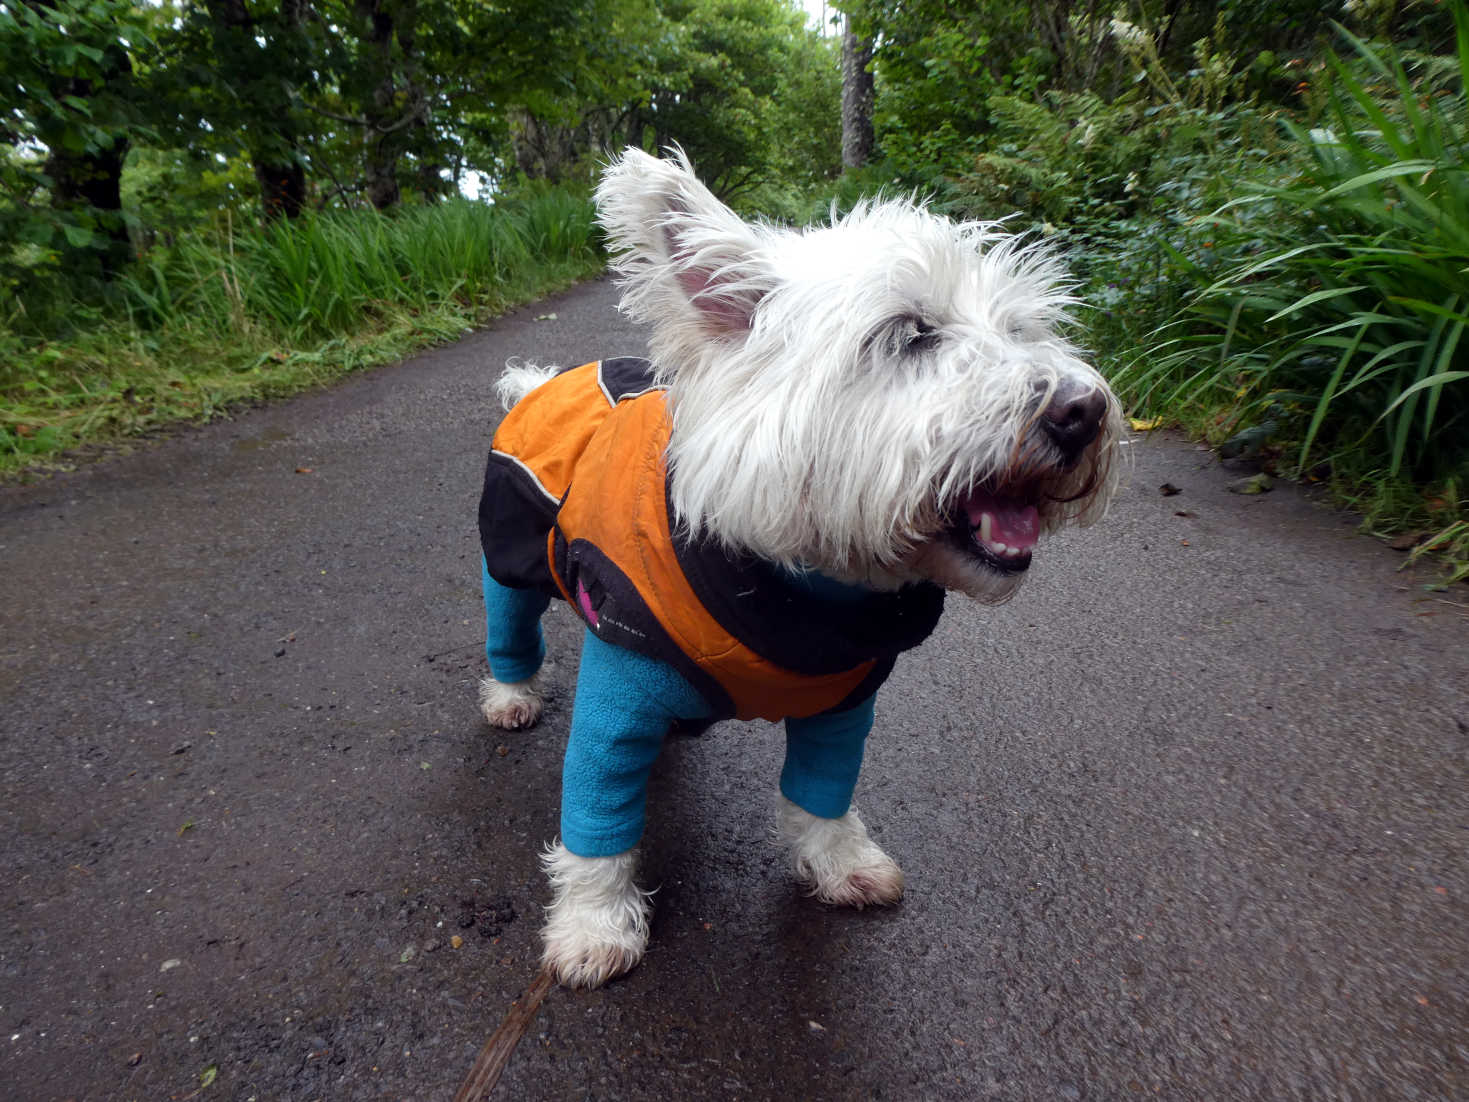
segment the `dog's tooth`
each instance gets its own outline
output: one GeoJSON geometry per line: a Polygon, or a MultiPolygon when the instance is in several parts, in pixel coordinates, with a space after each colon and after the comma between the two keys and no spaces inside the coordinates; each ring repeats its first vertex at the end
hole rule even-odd
{"type": "Polygon", "coordinates": [[[991,538],[992,516],[988,511],[981,514],[980,529],[980,542],[988,544],[991,538]]]}
{"type": "Polygon", "coordinates": [[[989,545],[991,549],[997,554],[1004,555],[1009,552],[1008,545],[1000,541],[996,541],[989,545]]]}

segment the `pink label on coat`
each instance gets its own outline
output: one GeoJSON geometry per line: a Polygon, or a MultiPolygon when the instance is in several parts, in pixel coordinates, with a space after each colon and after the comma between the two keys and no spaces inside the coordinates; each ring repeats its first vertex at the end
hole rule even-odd
{"type": "Polygon", "coordinates": [[[578,603],[584,615],[589,623],[594,629],[598,627],[598,615],[592,607],[589,595],[582,583],[578,580],[577,595],[578,603]]]}

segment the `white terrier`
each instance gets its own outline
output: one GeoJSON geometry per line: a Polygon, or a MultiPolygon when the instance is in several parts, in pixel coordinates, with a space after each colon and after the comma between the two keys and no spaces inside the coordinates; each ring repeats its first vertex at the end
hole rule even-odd
{"type": "Polygon", "coordinates": [[[638,964],[647,943],[650,902],[633,880],[649,771],[669,728],[730,717],[786,720],[779,823],[797,874],[822,901],[853,906],[896,903],[904,887],[899,866],[871,840],[851,803],[877,691],[899,654],[931,632],[949,588],[994,604],[1019,588],[1041,531],[1097,519],[1114,493],[1121,410],[1106,384],[1060,333],[1072,300],[1053,256],[983,223],[953,224],[901,199],[866,203],[831,225],[799,231],[743,223],[696,180],[687,163],[627,151],[609,166],[596,193],[599,212],[624,282],[623,310],[652,326],[652,361],[615,358],[564,371],[513,365],[499,385],[508,413],[494,439],[480,511],[490,672],[480,689],[484,717],[496,727],[523,728],[540,717],[541,615],[552,597],[563,597],[587,624],[563,778],[562,837],[543,857],[552,886],[543,962],[563,984],[594,987],[638,964]]]}

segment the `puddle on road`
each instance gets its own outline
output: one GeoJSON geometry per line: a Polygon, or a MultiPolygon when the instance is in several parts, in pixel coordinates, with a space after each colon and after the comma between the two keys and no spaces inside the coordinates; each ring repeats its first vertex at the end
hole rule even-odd
{"type": "Polygon", "coordinates": [[[268,429],[259,437],[237,440],[231,445],[232,451],[252,451],[267,448],[276,443],[290,439],[292,435],[280,429],[268,429]]]}

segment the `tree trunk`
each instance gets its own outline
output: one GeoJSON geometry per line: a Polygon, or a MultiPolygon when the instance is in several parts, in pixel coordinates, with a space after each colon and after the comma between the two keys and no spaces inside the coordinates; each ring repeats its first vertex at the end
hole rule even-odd
{"type": "Polygon", "coordinates": [[[388,0],[356,0],[356,11],[363,24],[364,42],[376,67],[371,76],[371,92],[362,110],[366,128],[365,178],[368,199],[378,211],[392,208],[402,200],[398,176],[398,163],[412,143],[414,130],[426,128],[429,118],[428,101],[418,78],[416,48],[417,6],[412,2],[392,3],[388,0]],[[398,48],[397,60],[394,55],[395,38],[398,48]]]}
{"type": "MultiPolygon", "coordinates": [[[[252,156],[254,173],[261,188],[262,205],[266,220],[299,218],[306,206],[307,188],[305,165],[300,155],[295,117],[284,112],[277,121],[277,136],[280,147],[288,151],[288,156],[267,157],[262,150],[252,156]]],[[[293,30],[301,29],[306,13],[304,0],[281,0],[282,21],[293,30]]]]}
{"type": "MultiPolygon", "coordinates": [[[[121,176],[130,141],[125,135],[113,137],[110,146],[93,152],[75,153],[60,149],[51,151],[42,169],[52,185],[51,203],[54,209],[80,212],[90,216],[95,223],[92,229],[104,239],[105,245],[93,250],[102,278],[110,281],[131,259],[131,243],[126,223],[122,213],[121,176]]],[[[68,93],[85,99],[86,91],[78,90],[68,93]]]]}
{"type": "Polygon", "coordinates": [[[306,203],[306,176],[304,166],[297,160],[269,164],[257,155],[252,158],[254,173],[261,190],[262,210],[267,221],[273,221],[281,217],[293,219],[300,217],[306,203]]]}
{"type": "Polygon", "coordinates": [[[842,48],[842,160],[844,167],[853,168],[864,166],[871,157],[874,144],[872,115],[874,102],[874,76],[871,70],[873,43],[871,38],[858,38],[852,29],[850,17],[845,17],[842,48]]]}

